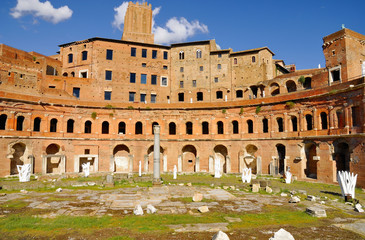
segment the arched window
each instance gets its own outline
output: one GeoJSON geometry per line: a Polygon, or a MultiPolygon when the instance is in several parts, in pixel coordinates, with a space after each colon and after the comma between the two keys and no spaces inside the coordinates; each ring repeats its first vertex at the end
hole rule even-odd
{"type": "Polygon", "coordinates": [[[5,130],[6,128],[7,116],[6,114],[2,114],[1,116],[0,114],[0,130],[5,130]]]}
{"type": "Polygon", "coordinates": [[[37,117],[34,119],[33,126],[33,130],[34,132],[38,132],[40,131],[41,119],[42,118],[37,117]]]}
{"type": "Polygon", "coordinates": [[[307,77],[307,79],[306,77],[303,85],[304,89],[311,89],[311,83],[312,79],[309,77],[307,77]]]}
{"type": "Polygon", "coordinates": [[[188,135],[192,135],[193,133],[193,126],[192,122],[186,122],[186,134],[188,135]]]}
{"type": "Polygon", "coordinates": [[[294,81],[292,80],[290,80],[286,82],[286,86],[287,90],[288,93],[293,92],[295,92],[297,89],[297,87],[294,81]]]}
{"type": "Polygon", "coordinates": [[[102,123],[102,134],[109,134],[109,122],[105,121],[102,123]]]}
{"type": "Polygon", "coordinates": [[[152,134],[154,134],[154,126],[159,125],[157,122],[153,122],[152,125],[152,134]]]}
{"type": "Polygon", "coordinates": [[[202,122],[202,134],[209,134],[209,123],[205,121],[206,122],[202,122]]]}
{"type": "Polygon", "coordinates": [[[118,134],[126,134],[126,126],[125,122],[119,122],[118,127],[118,134]]]}
{"type": "Polygon", "coordinates": [[[69,54],[68,55],[68,63],[72,63],[73,61],[73,54],[71,53],[69,54]]]}
{"type": "Polygon", "coordinates": [[[252,61],[253,63],[257,61],[256,60],[255,56],[252,56],[252,61]]]}
{"type": "Polygon", "coordinates": [[[182,60],[184,59],[184,53],[185,52],[181,51],[179,53],[179,59],[182,60]]]}
{"type": "Polygon", "coordinates": [[[89,120],[85,122],[84,131],[84,133],[91,133],[92,129],[92,122],[89,120]]]}
{"type": "Polygon", "coordinates": [[[74,122],[76,122],[72,119],[69,119],[67,122],[67,133],[73,133],[74,131],[74,122]]]}
{"type": "Polygon", "coordinates": [[[238,121],[234,120],[233,122],[232,120],[232,130],[233,134],[238,134],[239,132],[239,125],[238,121]]]}
{"type": "Polygon", "coordinates": [[[321,112],[320,116],[321,118],[321,128],[324,129],[328,129],[328,127],[327,114],[325,112],[321,112]]]}
{"type": "Polygon", "coordinates": [[[278,132],[283,132],[284,130],[283,118],[279,117],[278,119],[277,117],[278,132]]]}
{"type": "Polygon", "coordinates": [[[71,76],[74,77],[75,77],[75,72],[71,72],[71,76]]]}
{"type": "Polygon", "coordinates": [[[170,122],[172,123],[169,123],[169,135],[176,135],[176,124],[174,122],[170,122]]]}
{"type": "Polygon", "coordinates": [[[51,118],[50,125],[50,132],[57,132],[57,126],[58,120],[54,118],[52,120],[51,118]]]}
{"type": "Polygon", "coordinates": [[[263,128],[263,133],[268,133],[268,120],[269,119],[265,118],[262,120],[263,128]]]}
{"type": "Polygon", "coordinates": [[[68,75],[67,71],[66,73],[65,71],[63,74],[64,77],[67,77],[68,75]]]}
{"type": "Polygon", "coordinates": [[[23,131],[24,116],[18,116],[17,119],[16,130],[19,131],[23,131]]]}
{"type": "Polygon", "coordinates": [[[196,52],[196,58],[202,58],[202,52],[199,48],[196,52]]]}
{"type": "Polygon", "coordinates": [[[293,133],[294,132],[298,131],[298,121],[296,116],[292,116],[291,118],[292,128],[293,133]]]}
{"type": "Polygon", "coordinates": [[[217,133],[220,134],[224,134],[224,125],[222,121],[218,121],[217,124],[217,133]]]}
{"type": "Polygon", "coordinates": [[[251,120],[247,120],[247,123],[248,133],[253,133],[253,121],[251,120]]]}
{"type": "Polygon", "coordinates": [[[307,130],[312,130],[313,128],[313,119],[312,115],[308,114],[306,115],[305,115],[307,130]]]}
{"type": "Polygon", "coordinates": [[[143,134],[143,124],[140,122],[136,122],[135,127],[135,134],[138,135],[143,134]]]}
{"type": "Polygon", "coordinates": [[[279,93],[280,95],[280,86],[276,83],[272,83],[270,86],[271,95],[274,96],[278,95],[279,93]]]}

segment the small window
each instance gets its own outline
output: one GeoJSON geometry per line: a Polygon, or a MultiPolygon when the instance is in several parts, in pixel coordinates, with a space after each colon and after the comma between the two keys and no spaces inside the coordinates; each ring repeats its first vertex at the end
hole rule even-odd
{"type": "Polygon", "coordinates": [[[105,80],[112,80],[112,71],[108,70],[106,70],[105,73],[105,80]]]}
{"type": "Polygon", "coordinates": [[[332,56],[335,56],[336,55],[335,50],[332,50],[332,56]]]}
{"type": "Polygon", "coordinates": [[[196,80],[192,80],[192,87],[196,87],[196,80]]]}
{"type": "Polygon", "coordinates": [[[184,72],[184,67],[180,67],[180,72],[184,72]]]}
{"type": "Polygon", "coordinates": [[[168,58],[168,53],[169,52],[165,51],[163,53],[163,59],[167,60],[168,58]]]}
{"type": "Polygon", "coordinates": [[[152,59],[157,59],[157,50],[152,50],[152,59]]]}
{"type": "Polygon", "coordinates": [[[156,96],[156,94],[151,94],[151,103],[156,103],[157,94],[156,96]]]}
{"type": "Polygon", "coordinates": [[[169,123],[169,135],[176,135],[176,124],[174,122],[170,122],[172,123],[169,123]]]}
{"type": "Polygon", "coordinates": [[[256,60],[255,56],[252,56],[252,61],[253,63],[257,61],[256,60]]]}
{"type": "Polygon", "coordinates": [[[24,75],[25,74],[20,74],[20,78],[22,79],[24,75]]]}
{"type": "Polygon", "coordinates": [[[248,133],[253,133],[253,121],[251,120],[247,120],[247,127],[248,133]]]}
{"type": "Polygon", "coordinates": [[[104,91],[104,100],[111,100],[111,93],[113,92],[109,91],[104,91]]]}
{"type": "Polygon", "coordinates": [[[51,89],[55,89],[56,87],[57,86],[50,85],[49,88],[51,89]]]}
{"type": "Polygon", "coordinates": [[[132,57],[136,57],[136,48],[132,47],[131,50],[131,55],[132,57]]]}
{"type": "Polygon", "coordinates": [[[72,63],[73,61],[73,54],[71,53],[72,54],[68,54],[68,63],[72,63]]]}
{"type": "Polygon", "coordinates": [[[146,84],[147,82],[147,75],[145,74],[141,74],[141,84],[146,84]]]}
{"type": "Polygon", "coordinates": [[[234,64],[237,64],[237,58],[234,58],[234,64]]]}
{"type": "Polygon", "coordinates": [[[166,70],[168,69],[168,66],[164,65],[163,64],[163,69],[166,70]]]}
{"type": "Polygon", "coordinates": [[[219,78],[217,77],[215,77],[214,80],[215,83],[218,83],[219,82],[219,78]]]}
{"type": "Polygon", "coordinates": [[[262,121],[263,127],[263,133],[268,133],[268,119],[264,118],[262,121]]]}
{"type": "Polygon", "coordinates": [[[84,152],[84,154],[90,154],[90,149],[85,149],[84,152]]]}
{"type": "Polygon", "coordinates": [[[218,70],[222,69],[221,68],[221,64],[218,64],[217,67],[218,70]]]}
{"type": "Polygon", "coordinates": [[[180,81],[179,86],[181,87],[179,88],[184,88],[184,81],[180,81]]]}
{"type": "Polygon", "coordinates": [[[146,63],[142,63],[142,67],[146,67],[146,63]]]}
{"type": "Polygon", "coordinates": [[[184,93],[178,93],[178,101],[180,102],[184,102],[184,93]]]}
{"type": "Polygon", "coordinates": [[[88,71],[87,70],[85,71],[80,71],[79,73],[79,77],[82,78],[87,78],[88,76],[88,71]]]}
{"type": "Polygon", "coordinates": [[[359,127],[361,126],[360,122],[361,124],[361,120],[360,107],[358,106],[353,106],[352,108],[351,106],[352,122],[352,126],[355,127],[359,127]]]}
{"type": "Polygon", "coordinates": [[[151,85],[156,85],[157,83],[157,75],[151,75],[151,85]]]}
{"type": "Polygon", "coordinates": [[[24,116],[18,116],[17,119],[16,126],[16,130],[19,131],[23,131],[23,128],[24,118],[25,120],[24,116]]]}
{"type": "Polygon", "coordinates": [[[192,135],[193,133],[193,126],[192,122],[187,122],[186,125],[186,134],[188,135],[192,135]]]}
{"type": "Polygon", "coordinates": [[[224,134],[224,125],[222,121],[218,121],[217,124],[217,133],[220,134],[224,134]]]}
{"type": "Polygon", "coordinates": [[[222,56],[223,55],[219,53],[218,56],[218,58],[221,58],[222,56]]]}
{"type": "Polygon", "coordinates": [[[279,117],[278,119],[277,117],[278,132],[283,132],[284,130],[283,118],[279,117]]]}
{"type": "Polygon", "coordinates": [[[135,92],[129,92],[129,102],[134,102],[135,100],[135,92]]]}
{"type": "Polygon", "coordinates": [[[202,51],[201,50],[197,50],[196,53],[196,58],[202,58],[202,51]]]}
{"type": "Polygon", "coordinates": [[[33,130],[33,131],[38,132],[40,131],[41,120],[42,119],[38,117],[34,119],[33,130]]]}
{"type": "Polygon", "coordinates": [[[130,73],[130,83],[135,83],[136,81],[136,73],[130,73]]]}
{"type": "Polygon", "coordinates": [[[146,94],[142,93],[140,95],[140,102],[146,102],[146,94]]]}
{"type": "Polygon", "coordinates": [[[161,77],[161,86],[167,86],[168,85],[167,78],[168,77],[161,77]]]}
{"type": "Polygon", "coordinates": [[[142,49],[142,58],[147,58],[147,49],[142,49]]]}
{"type": "Polygon", "coordinates": [[[126,126],[125,122],[119,122],[118,127],[118,134],[125,134],[126,132],[126,126]]]}
{"type": "Polygon", "coordinates": [[[203,101],[203,92],[197,92],[197,101],[203,101]]]}
{"type": "Polygon", "coordinates": [[[238,134],[239,132],[239,125],[238,121],[234,120],[233,122],[232,120],[232,130],[233,134],[238,134]]]}
{"type": "Polygon", "coordinates": [[[67,122],[67,133],[73,133],[74,131],[74,122],[76,122],[72,119],[69,119],[67,122]]]}
{"type": "Polygon", "coordinates": [[[87,60],[88,51],[87,53],[87,51],[83,51],[82,54],[82,59],[83,61],[87,60]]]}
{"type": "Polygon", "coordinates": [[[106,59],[108,60],[112,60],[113,58],[113,50],[109,49],[107,49],[106,54],[106,59]]]}
{"type": "Polygon", "coordinates": [[[236,93],[236,98],[243,98],[243,91],[241,90],[237,90],[236,93]]]}
{"type": "Polygon", "coordinates": [[[92,129],[92,122],[89,120],[85,122],[84,127],[84,133],[91,133],[92,129]]]}
{"type": "Polygon", "coordinates": [[[179,59],[182,60],[184,59],[184,53],[185,52],[181,51],[179,53],[179,59]]]}
{"type": "Polygon", "coordinates": [[[203,122],[202,125],[202,134],[209,134],[209,123],[207,122],[203,122]]]}
{"type": "Polygon", "coordinates": [[[216,99],[223,99],[223,92],[221,91],[217,91],[216,94],[216,99]]]}
{"type": "Polygon", "coordinates": [[[199,67],[200,71],[203,71],[205,69],[203,68],[205,67],[201,66],[199,67]]]}
{"type": "Polygon", "coordinates": [[[54,118],[52,120],[51,118],[50,125],[50,132],[57,132],[57,126],[58,120],[54,118]]]}
{"type": "Polygon", "coordinates": [[[79,99],[80,97],[80,88],[78,88],[74,87],[73,90],[73,96],[79,99]]]}
{"type": "Polygon", "coordinates": [[[333,82],[340,81],[340,69],[336,69],[336,70],[331,71],[331,75],[332,79],[333,82]]]}

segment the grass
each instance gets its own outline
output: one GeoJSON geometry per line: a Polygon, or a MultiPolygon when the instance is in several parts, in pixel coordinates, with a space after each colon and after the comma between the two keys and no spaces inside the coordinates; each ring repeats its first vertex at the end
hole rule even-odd
{"type": "Polygon", "coordinates": [[[28,206],[28,203],[19,199],[15,199],[17,200],[10,200],[5,202],[0,205],[1,208],[15,209],[19,209],[24,208],[28,206]]]}

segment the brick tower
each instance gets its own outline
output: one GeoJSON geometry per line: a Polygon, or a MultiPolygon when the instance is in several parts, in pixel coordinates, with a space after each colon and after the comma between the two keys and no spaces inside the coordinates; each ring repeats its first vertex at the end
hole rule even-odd
{"type": "Polygon", "coordinates": [[[125,17],[124,25],[124,29],[122,37],[122,40],[138,42],[149,43],[154,44],[154,36],[152,33],[152,8],[150,3],[148,6],[147,1],[141,4],[137,3],[129,2],[128,8],[125,17]]]}

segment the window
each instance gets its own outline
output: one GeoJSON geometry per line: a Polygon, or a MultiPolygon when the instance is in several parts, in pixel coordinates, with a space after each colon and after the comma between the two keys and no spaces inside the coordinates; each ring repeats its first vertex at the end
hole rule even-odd
{"type": "Polygon", "coordinates": [[[203,71],[205,69],[203,68],[205,67],[201,66],[199,67],[200,71],[203,71]]]}
{"type": "Polygon", "coordinates": [[[307,130],[312,130],[313,128],[313,119],[312,115],[308,114],[306,115],[305,115],[307,130]]]}
{"type": "Polygon", "coordinates": [[[82,59],[83,61],[87,60],[88,51],[87,53],[87,51],[83,51],[82,54],[82,59]]]}
{"type": "Polygon", "coordinates": [[[320,114],[321,122],[321,129],[328,129],[328,127],[327,114],[325,112],[321,112],[320,114]]]}
{"type": "Polygon", "coordinates": [[[292,130],[293,132],[297,132],[298,130],[298,124],[297,117],[296,116],[292,116],[291,119],[292,126],[292,130]]]}
{"type": "Polygon", "coordinates": [[[219,81],[218,77],[215,77],[214,80],[215,83],[218,83],[219,81]]]}
{"type": "Polygon", "coordinates": [[[25,120],[24,116],[18,116],[17,119],[16,126],[16,130],[19,131],[23,131],[23,128],[24,118],[25,120]]]}
{"type": "Polygon", "coordinates": [[[75,77],[75,72],[71,72],[71,76],[74,77],[75,77]]]}
{"type": "Polygon", "coordinates": [[[151,103],[156,103],[157,94],[156,96],[156,94],[151,94],[151,103]]]}
{"type": "Polygon", "coordinates": [[[178,93],[178,101],[180,102],[184,102],[184,93],[178,93]]]}
{"type": "Polygon", "coordinates": [[[216,94],[216,99],[223,99],[223,92],[221,91],[217,91],[216,94]]]}
{"type": "Polygon", "coordinates": [[[257,61],[256,60],[255,56],[252,56],[252,61],[253,63],[257,61]]]}
{"type": "Polygon", "coordinates": [[[106,59],[108,60],[112,60],[113,58],[113,50],[109,49],[107,49],[106,54],[106,59]]]}
{"type": "Polygon", "coordinates": [[[147,75],[145,74],[141,74],[141,84],[146,84],[147,82],[147,75]]]}
{"type": "Polygon", "coordinates": [[[57,126],[58,120],[54,118],[55,119],[51,119],[50,124],[50,132],[57,132],[57,126]]]}
{"type": "Polygon", "coordinates": [[[131,50],[131,55],[132,57],[136,57],[136,48],[132,47],[131,50]]]}
{"type": "Polygon", "coordinates": [[[236,121],[232,121],[232,130],[233,134],[238,134],[239,132],[239,126],[238,121],[234,120],[236,121]]]}
{"type": "Polygon", "coordinates": [[[217,124],[217,133],[220,134],[224,134],[224,126],[222,121],[218,121],[217,124]]]}
{"type": "Polygon", "coordinates": [[[79,77],[82,78],[87,78],[88,76],[88,71],[86,70],[81,71],[79,73],[79,77]]]}
{"type": "Polygon", "coordinates": [[[143,134],[143,124],[140,122],[136,122],[135,127],[135,133],[136,135],[143,134]]]}
{"type": "Polygon", "coordinates": [[[56,87],[52,85],[50,85],[49,88],[51,89],[55,89],[56,87]]]}
{"type": "Polygon", "coordinates": [[[129,102],[134,102],[135,100],[135,92],[129,92],[129,102]]]}
{"type": "Polygon", "coordinates": [[[164,65],[163,64],[163,69],[166,70],[168,69],[168,66],[164,65]]]}
{"type": "Polygon", "coordinates": [[[130,73],[130,83],[135,83],[136,81],[136,73],[130,73]]]}
{"type": "Polygon", "coordinates": [[[202,51],[200,49],[196,51],[196,58],[201,58],[202,56],[202,51]]]}
{"type": "Polygon", "coordinates": [[[146,63],[142,63],[142,67],[146,67],[146,63]]]}
{"type": "Polygon", "coordinates": [[[184,81],[180,81],[179,86],[181,87],[179,88],[184,88],[184,81]]]}
{"type": "Polygon", "coordinates": [[[109,134],[109,123],[106,121],[105,120],[102,124],[102,134],[109,134]]]}
{"type": "Polygon", "coordinates": [[[119,122],[118,127],[118,134],[126,134],[126,126],[125,122],[119,122]]]}
{"type": "Polygon", "coordinates": [[[236,98],[243,98],[243,91],[241,90],[237,90],[236,93],[236,98]]]}
{"type": "Polygon", "coordinates": [[[209,123],[205,121],[205,122],[202,123],[202,134],[209,134],[209,123]]]}
{"type": "Polygon", "coordinates": [[[40,130],[41,120],[42,119],[38,117],[34,119],[33,127],[33,131],[35,132],[39,132],[40,130]]]}
{"type": "Polygon", "coordinates": [[[73,96],[79,99],[80,97],[80,88],[78,88],[74,87],[73,90],[73,96]]]}
{"type": "Polygon", "coordinates": [[[221,58],[222,56],[222,54],[220,52],[218,55],[218,58],[221,58]]]}
{"type": "Polygon", "coordinates": [[[218,70],[222,69],[221,68],[221,64],[218,64],[217,67],[218,70]]]}
{"type": "Polygon", "coordinates": [[[147,49],[142,49],[142,58],[147,58],[147,49]]]}
{"type": "Polygon", "coordinates": [[[184,67],[180,67],[180,72],[184,72],[184,67]]]}
{"type": "Polygon", "coordinates": [[[73,54],[71,53],[72,54],[68,54],[68,63],[72,63],[73,61],[73,54]]]}
{"type": "Polygon", "coordinates": [[[163,59],[167,60],[168,58],[168,53],[169,52],[165,51],[163,53],[163,59]]]}
{"type": "Polygon", "coordinates": [[[157,50],[152,50],[152,59],[156,59],[157,57],[157,50]]]}
{"type": "Polygon", "coordinates": [[[112,71],[108,70],[106,70],[105,73],[105,80],[112,80],[112,71]]]}
{"type": "Polygon", "coordinates": [[[253,121],[251,120],[247,120],[247,123],[248,133],[253,133],[253,121]]]}
{"type": "Polygon", "coordinates": [[[92,127],[92,125],[91,120],[90,122],[89,120],[85,122],[84,127],[84,133],[89,133],[87,134],[91,133],[92,127]]]}
{"type": "Polygon", "coordinates": [[[234,64],[237,64],[237,58],[234,58],[234,64]]]}
{"type": "Polygon", "coordinates": [[[196,87],[196,80],[192,80],[192,87],[196,87]]]}
{"type": "Polygon", "coordinates": [[[181,51],[179,53],[179,59],[182,60],[184,59],[184,53],[185,52],[181,51]]]}
{"type": "Polygon", "coordinates": [[[269,119],[265,118],[262,120],[263,128],[263,133],[268,133],[268,120],[269,119]]]}
{"type": "Polygon", "coordinates": [[[174,122],[170,122],[172,123],[169,123],[169,135],[176,135],[176,124],[174,122]]]}
{"type": "Polygon", "coordinates": [[[73,133],[74,131],[74,122],[76,122],[72,119],[69,119],[67,122],[67,133],[73,133]]]}
{"type": "Polygon", "coordinates": [[[157,83],[157,75],[151,75],[151,83],[152,85],[156,85],[157,83]]]}
{"type": "Polygon", "coordinates": [[[5,130],[6,128],[7,116],[6,114],[2,114],[1,116],[0,114],[0,130],[5,130]]]}
{"type": "Polygon", "coordinates": [[[283,118],[279,117],[278,119],[277,117],[278,131],[279,132],[283,132],[284,130],[283,122],[283,118]]]}
{"type": "Polygon", "coordinates": [[[339,66],[329,69],[329,75],[330,73],[329,80],[330,78],[330,83],[332,82],[336,82],[341,81],[341,66],[339,66]]]}
{"type": "Polygon", "coordinates": [[[309,77],[305,78],[305,80],[303,86],[305,89],[311,89],[311,80],[313,80],[309,77]]]}
{"type": "Polygon", "coordinates": [[[146,102],[146,94],[145,93],[141,93],[140,96],[140,102],[146,102]]]}
{"type": "Polygon", "coordinates": [[[113,92],[109,91],[104,91],[104,100],[111,100],[111,93],[113,92]]]}
{"type": "Polygon", "coordinates": [[[167,78],[168,77],[161,77],[161,86],[167,86],[168,85],[167,78]]]}
{"type": "Polygon", "coordinates": [[[353,106],[352,108],[351,106],[352,122],[352,126],[355,127],[360,127],[361,120],[360,107],[358,106],[353,106]]]}
{"type": "Polygon", "coordinates": [[[90,149],[85,149],[84,152],[84,154],[90,154],[90,149]]]}
{"type": "Polygon", "coordinates": [[[186,125],[186,134],[188,135],[192,135],[193,133],[193,126],[192,122],[187,122],[186,125]]]}
{"type": "Polygon", "coordinates": [[[203,101],[203,92],[197,92],[197,101],[203,101]]]}

